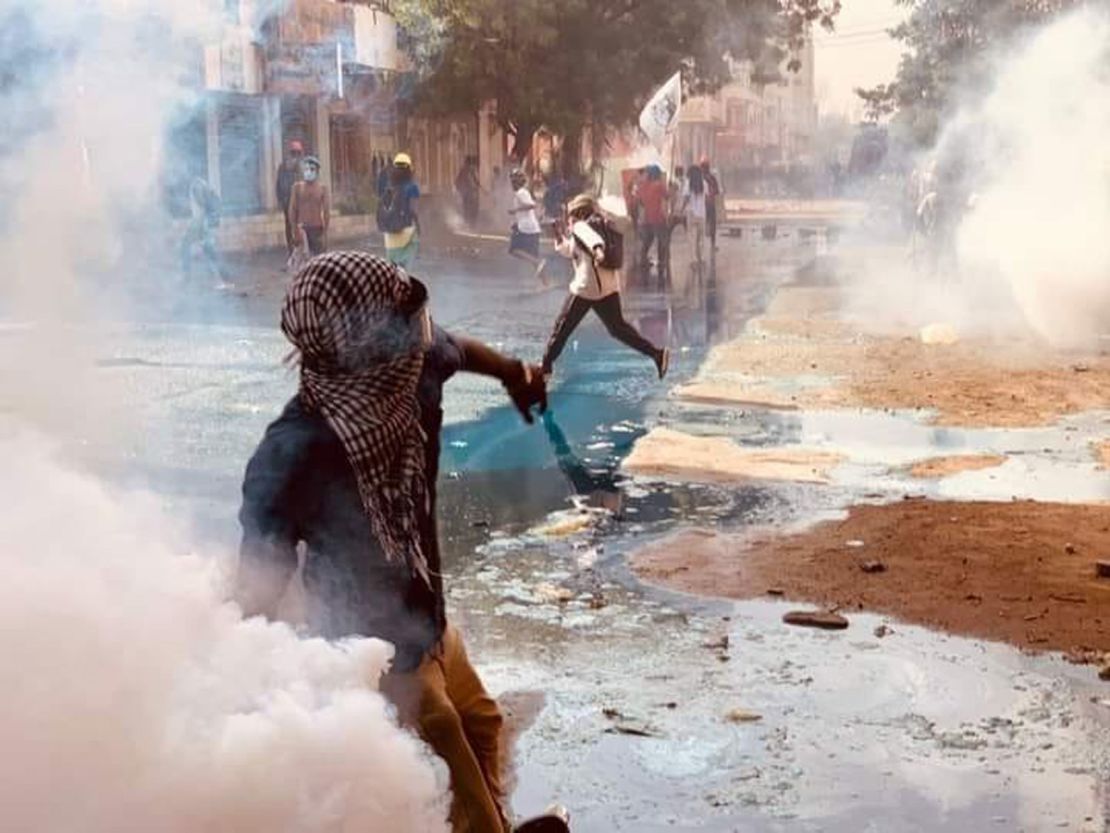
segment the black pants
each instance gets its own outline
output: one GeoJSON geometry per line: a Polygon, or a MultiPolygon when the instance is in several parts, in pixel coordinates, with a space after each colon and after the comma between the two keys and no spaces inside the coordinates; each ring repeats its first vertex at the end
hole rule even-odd
{"type": "Polygon", "coordinates": [[[638,332],[635,327],[623,318],[619,292],[615,292],[599,300],[590,300],[574,295],[569,295],[557,319],[551,336],[548,342],[542,364],[544,372],[549,372],[564,348],[567,340],[591,308],[601,320],[611,336],[637,351],[656,361],[660,351],[638,332]]]}
{"type": "Polygon", "coordinates": [[[706,195],[706,233],[711,246],[715,244],[716,233],[717,229],[717,211],[716,200],[706,195]]]}

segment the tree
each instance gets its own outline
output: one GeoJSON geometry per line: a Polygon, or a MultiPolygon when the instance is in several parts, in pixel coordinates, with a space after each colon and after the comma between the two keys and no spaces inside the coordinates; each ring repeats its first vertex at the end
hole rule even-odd
{"type": "Polygon", "coordinates": [[[449,114],[473,110],[484,102],[495,100],[502,125],[526,137],[542,125],[561,135],[574,147],[588,125],[595,137],[604,135],[606,129],[633,124],[647,98],[670,74],[681,68],[687,93],[711,92],[731,78],[729,58],[753,60],[759,74],[772,75],[813,24],[831,27],[840,0],[610,0],[601,4],[595,0],[395,0],[390,6],[405,34],[402,38],[417,75],[411,107],[424,114],[449,114]]]}
{"type": "Polygon", "coordinates": [[[910,9],[908,19],[889,33],[906,47],[893,82],[857,92],[865,103],[868,117],[873,121],[894,113],[894,125],[898,133],[912,144],[929,147],[936,138],[940,126],[961,100],[982,92],[990,75],[990,64],[998,49],[1047,19],[1077,4],[1080,0],[898,0],[899,4],[910,9]]]}

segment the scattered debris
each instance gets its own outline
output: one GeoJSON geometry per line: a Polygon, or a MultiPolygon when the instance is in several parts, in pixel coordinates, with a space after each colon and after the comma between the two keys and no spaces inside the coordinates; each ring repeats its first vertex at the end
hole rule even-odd
{"type": "Polygon", "coordinates": [[[1050,594],[1049,598],[1053,600],[1066,603],[1081,604],[1085,604],[1087,601],[1086,597],[1076,594],[1050,594]]]}
{"type": "Polygon", "coordinates": [[[608,707],[602,709],[602,714],[611,721],[613,721],[613,725],[606,729],[606,733],[622,734],[640,737],[660,737],[660,732],[646,721],[625,715],[616,708],[608,707]]]}
{"type": "Polygon", "coordinates": [[[865,546],[865,542],[863,540],[855,539],[845,541],[845,546],[851,548],[861,548],[865,546]]]}
{"type": "Polygon", "coordinates": [[[1065,544],[1064,549],[1067,554],[1076,554],[1076,547],[1071,543],[1069,542],[1065,544]]]}
{"type": "Polygon", "coordinates": [[[1080,665],[1092,664],[1097,665],[1110,664],[1110,655],[1094,648],[1086,647],[1077,647],[1067,651],[1064,654],[1066,660],[1072,663],[1080,665]]]}
{"type": "Polygon", "coordinates": [[[724,718],[727,722],[734,723],[741,723],[754,722],[762,720],[762,715],[758,713],[744,709],[736,708],[727,712],[724,718]]]}
{"type": "Polygon", "coordinates": [[[1071,365],[1072,371],[1078,373],[1082,373],[1089,372],[1091,368],[1089,365],[1082,363],[1078,363],[1071,365]]]}
{"type": "Polygon", "coordinates": [[[590,597],[588,601],[588,607],[593,610],[598,610],[604,608],[608,605],[608,601],[601,592],[594,592],[590,597]]]}
{"type": "Polygon", "coordinates": [[[866,573],[879,573],[886,572],[887,568],[884,562],[877,560],[873,560],[860,563],[860,569],[866,573]]]}
{"type": "Polygon", "coordinates": [[[564,604],[573,599],[575,595],[573,591],[567,588],[557,586],[550,583],[545,582],[536,585],[533,591],[533,596],[538,602],[545,603],[553,603],[564,604]]]}
{"type": "Polygon", "coordinates": [[[780,588],[769,588],[765,591],[767,595],[780,597],[784,595],[785,591],[780,588]]]}
{"type": "Polygon", "coordinates": [[[894,633],[893,629],[885,624],[879,624],[874,630],[874,635],[878,638],[883,638],[894,633]]]}
{"type": "Polygon", "coordinates": [[[1100,578],[1110,578],[1110,560],[1100,560],[1096,562],[1096,575],[1100,578]]]}
{"type": "Polygon", "coordinates": [[[791,611],[783,615],[783,622],[791,625],[831,630],[839,630],[846,629],[850,623],[844,616],[828,611],[791,611]]]}
{"type": "Polygon", "coordinates": [[[1106,665],[1100,669],[1098,676],[1099,676],[1099,679],[1106,681],[1110,681],[1110,665],[1106,665]]]}
{"type": "Polygon", "coordinates": [[[702,647],[709,649],[727,650],[729,646],[729,638],[727,634],[723,634],[716,638],[702,643],[702,647]]]}

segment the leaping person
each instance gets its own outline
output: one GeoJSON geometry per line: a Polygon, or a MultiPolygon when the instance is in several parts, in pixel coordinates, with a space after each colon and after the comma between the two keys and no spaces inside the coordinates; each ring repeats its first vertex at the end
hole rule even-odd
{"type": "Polygon", "coordinates": [[[655,346],[643,336],[622,316],[619,271],[623,254],[616,252],[615,231],[599,211],[596,201],[590,195],[582,194],[572,199],[568,206],[569,232],[560,227],[556,228],[557,239],[556,251],[573,261],[573,275],[569,288],[569,293],[549,339],[542,362],[543,373],[548,376],[571,334],[589,311],[593,310],[601,320],[611,336],[651,359],[655,365],[660,379],[666,375],[669,362],[669,349],[655,346]],[[609,243],[599,230],[611,237],[609,243]]]}

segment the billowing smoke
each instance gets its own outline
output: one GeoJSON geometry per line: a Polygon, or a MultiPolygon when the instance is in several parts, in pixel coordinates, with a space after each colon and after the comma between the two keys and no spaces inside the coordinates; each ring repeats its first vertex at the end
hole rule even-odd
{"type": "Polygon", "coordinates": [[[201,831],[433,831],[445,829],[445,771],[415,738],[397,728],[375,687],[392,649],[376,640],[357,640],[338,645],[300,638],[286,625],[243,620],[226,599],[226,553],[196,552],[186,532],[166,515],[157,496],[113,490],[63,458],[56,437],[86,436],[127,411],[127,401],[94,366],[96,333],[131,295],[134,280],[167,281],[134,246],[167,230],[162,189],[167,128],[197,102],[200,45],[219,35],[225,4],[168,0],[52,0],[48,3],[0,1],[0,103],[6,117],[0,156],[0,349],[0,450],[6,462],[0,480],[0,653],[5,671],[0,693],[0,803],[5,831],[44,831],[197,833],[201,831]]]}
{"type": "Polygon", "coordinates": [[[1110,85],[1110,16],[1087,9],[1048,26],[1027,44],[1000,62],[995,87],[971,116],[956,125],[960,132],[977,125],[980,152],[972,158],[984,165],[973,207],[960,227],[956,243],[962,271],[969,276],[993,270],[1004,278],[1030,326],[1052,343],[1065,346],[1089,345],[1098,335],[1110,333],[1110,85]]]}
{"type": "Polygon", "coordinates": [[[424,747],[392,724],[383,699],[373,689],[392,649],[376,639],[337,644],[299,638],[287,625],[241,620],[234,605],[222,603],[223,578],[215,560],[188,553],[153,496],[119,494],[55,461],[44,439],[5,427],[1,445],[9,474],[0,479],[0,553],[5,579],[0,590],[0,656],[4,658],[5,682],[0,691],[0,794],[5,830],[20,833],[44,831],[199,833],[204,832],[432,831],[445,829],[442,785],[424,747]]]}
{"type": "Polygon", "coordinates": [[[901,330],[906,327],[926,328],[921,333],[954,333],[953,337],[1040,338],[1059,348],[1092,348],[1110,331],[1110,101],[1110,17],[1090,8],[1066,15],[1011,42],[995,57],[989,83],[969,90],[932,149],[917,160],[920,190],[906,188],[904,210],[918,209],[915,234],[907,249],[890,247],[877,254],[865,248],[845,287],[849,312],[871,325],[901,330]]]}

